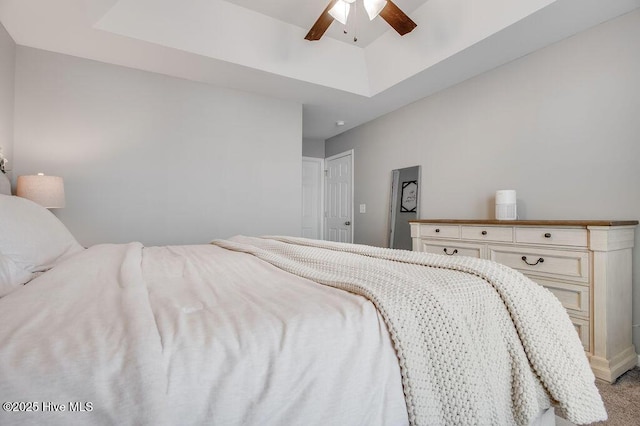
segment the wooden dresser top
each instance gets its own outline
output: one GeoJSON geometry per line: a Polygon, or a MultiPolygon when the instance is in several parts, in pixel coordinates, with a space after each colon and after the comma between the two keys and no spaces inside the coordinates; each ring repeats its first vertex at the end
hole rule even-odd
{"type": "Polygon", "coordinates": [[[410,220],[409,223],[425,223],[458,224],[483,225],[518,225],[541,226],[625,226],[639,225],[637,220],[489,220],[467,219],[420,219],[418,220],[410,220]]]}

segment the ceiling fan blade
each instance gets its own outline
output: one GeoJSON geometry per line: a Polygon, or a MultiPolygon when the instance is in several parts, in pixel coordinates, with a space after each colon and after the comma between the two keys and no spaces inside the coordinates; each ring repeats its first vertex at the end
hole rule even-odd
{"type": "Polygon", "coordinates": [[[334,19],[329,13],[329,11],[335,4],[339,0],[331,0],[328,5],[320,16],[311,28],[305,37],[306,40],[315,41],[320,39],[326,31],[334,19]]]}
{"type": "Polygon", "coordinates": [[[414,21],[413,21],[400,9],[390,0],[387,0],[387,5],[382,10],[379,15],[402,36],[412,31],[417,25],[414,21]]]}

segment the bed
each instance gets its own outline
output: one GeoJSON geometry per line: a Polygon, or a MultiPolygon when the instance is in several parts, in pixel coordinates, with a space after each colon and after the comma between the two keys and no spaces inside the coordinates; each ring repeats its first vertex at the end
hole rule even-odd
{"type": "Polygon", "coordinates": [[[27,200],[0,194],[0,399],[3,403],[0,424],[237,425],[299,425],[554,424],[553,406],[578,425],[607,418],[581,345],[561,304],[547,291],[511,269],[486,261],[285,237],[255,238],[240,236],[206,245],[145,247],[138,243],[96,245],[85,250],[50,212],[27,200]]]}

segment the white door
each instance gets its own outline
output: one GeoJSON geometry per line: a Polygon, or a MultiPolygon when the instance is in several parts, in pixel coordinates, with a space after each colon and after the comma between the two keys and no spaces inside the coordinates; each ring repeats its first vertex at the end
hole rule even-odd
{"type": "Polygon", "coordinates": [[[302,237],[314,239],[322,239],[323,235],[322,231],[323,225],[323,194],[324,160],[320,158],[302,157],[302,237]]]}
{"type": "Polygon", "coordinates": [[[325,239],[332,241],[352,243],[353,237],[353,150],[330,157],[325,160],[326,169],[325,188],[325,239]]]}

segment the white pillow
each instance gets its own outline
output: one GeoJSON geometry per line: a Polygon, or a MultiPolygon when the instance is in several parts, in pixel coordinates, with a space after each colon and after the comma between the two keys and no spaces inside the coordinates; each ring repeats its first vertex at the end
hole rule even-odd
{"type": "MultiPolygon", "coordinates": [[[[0,276],[5,277],[16,277],[22,275],[9,271],[9,268],[16,268],[30,274],[47,270],[54,266],[63,259],[83,250],[82,246],[78,243],[68,230],[50,211],[31,201],[20,197],[0,195],[0,254],[14,264],[9,267],[7,262],[2,263],[5,269],[0,276]]],[[[20,285],[15,283],[21,279],[17,279],[11,285],[20,285]]]]}
{"type": "Polygon", "coordinates": [[[12,261],[8,258],[0,254],[0,297],[3,297],[19,287],[19,286],[28,282],[33,278],[34,274],[20,268],[12,261]]]}

